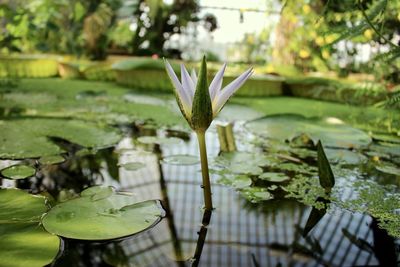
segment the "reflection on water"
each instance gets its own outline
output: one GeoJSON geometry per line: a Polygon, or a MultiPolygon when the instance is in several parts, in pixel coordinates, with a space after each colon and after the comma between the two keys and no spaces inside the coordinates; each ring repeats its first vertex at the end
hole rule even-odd
{"type": "MultiPolygon", "coordinates": [[[[233,189],[213,183],[213,200],[215,208],[212,214],[203,214],[202,206],[203,200],[200,167],[198,163],[193,165],[177,165],[167,164],[160,159],[172,155],[198,155],[196,140],[191,138],[176,145],[139,145],[130,138],[124,138],[115,150],[109,149],[101,151],[96,155],[87,155],[81,158],[69,154],[66,162],[43,169],[36,181],[36,185],[28,185],[36,191],[47,190],[53,195],[65,188],[73,190],[64,190],[64,194],[79,192],[85,187],[97,184],[112,185],[119,190],[133,192],[138,200],[161,199],[167,214],[163,220],[149,231],[118,241],[96,243],[65,240],[63,253],[53,262],[52,266],[254,266],[365,266],[369,265],[396,266],[396,241],[387,235],[385,231],[378,228],[375,220],[366,215],[334,209],[325,214],[320,214],[315,227],[311,229],[307,223],[312,209],[292,200],[274,200],[258,204],[248,203],[233,189]],[[144,163],[141,168],[131,170],[122,167],[116,168],[128,162],[144,163]],[[308,235],[302,235],[307,230],[308,235]]],[[[208,151],[211,158],[217,155],[219,147],[215,131],[207,134],[208,151]]],[[[151,130],[146,135],[155,134],[151,130]]]]}

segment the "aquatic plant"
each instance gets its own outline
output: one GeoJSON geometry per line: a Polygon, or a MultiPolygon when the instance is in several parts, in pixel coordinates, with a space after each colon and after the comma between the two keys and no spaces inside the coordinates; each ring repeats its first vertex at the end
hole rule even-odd
{"type": "Polygon", "coordinates": [[[210,180],[209,176],[205,137],[205,133],[212,121],[221,110],[228,100],[244,83],[253,73],[252,67],[246,71],[237,78],[222,89],[222,83],[226,65],[224,64],[213,79],[209,87],[207,81],[207,70],[206,57],[203,58],[198,76],[198,78],[194,70],[190,75],[183,64],[181,64],[181,80],[180,82],[169,62],[165,60],[166,70],[170,78],[175,90],[175,94],[179,108],[192,129],[196,132],[199,144],[204,193],[205,207],[206,210],[212,210],[212,202],[210,180]]]}

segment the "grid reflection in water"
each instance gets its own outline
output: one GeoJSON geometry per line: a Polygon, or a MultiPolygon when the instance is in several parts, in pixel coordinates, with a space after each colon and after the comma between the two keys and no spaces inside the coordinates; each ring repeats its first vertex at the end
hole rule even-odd
{"type": "MultiPolygon", "coordinates": [[[[277,209],[266,212],[247,208],[248,204],[233,190],[213,182],[213,202],[216,210],[213,212],[199,266],[253,266],[252,254],[261,266],[276,266],[280,263],[284,266],[319,266],[326,264],[333,266],[362,266],[379,264],[374,256],[351,243],[342,233],[342,229],[346,229],[351,234],[372,243],[373,237],[370,226],[371,220],[369,216],[335,210],[328,212],[309,235],[317,240],[322,249],[321,253],[316,253],[310,245],[300,234],[298,227],[305,225],[311,209],[295,202],[288,202],[277,209]],[[293,243],[308,249],[308,253],[294,249],[293,243]]],[[[172,218],[165,218],[151,230],[121,242],[124,251],[128,258],[127,266],[188,266],[194,253],[202,218],[203,191],[200,187],[201,177],[199,164],[191,165],[173,165],[160,163],[158,155],[128,151],[121,154],[120,162],[144,162],[146,167],[131,172],[120,167],[120,189],[134,192],[139,199],[164,198],[160,184],[161,176],[165,180],[172,218]]],[[[193,135],[190,141],[177,145],[161,145],[161,156],[176,155],[198,155],[197,142],[193,135]]],[[[218,137],[211,131],[207,136],[208,153],[210,160],[218,154],[218,137]]],[[[351,197],[351,192],[347,192],[347,197],[351,197]]]]}

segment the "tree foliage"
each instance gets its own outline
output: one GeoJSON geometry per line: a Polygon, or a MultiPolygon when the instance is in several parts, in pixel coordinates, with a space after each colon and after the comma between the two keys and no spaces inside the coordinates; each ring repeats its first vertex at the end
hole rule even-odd
{"type": "Polygon", "coordinates": [[[346,0],[342,1],[330,0],[319,0],[311,1],[307,0],[293,1],[284,1],[281,17],[275,32],[276,36],[273,53],[273,61],[283,65],[292,64],[303,70],[321,71],[334,70],[341,72],[378,71],[377,77],[393,79],[394,83],[399,81],[399,77],[392,77],[394,73],[398,73],[400,66],[398,59],[400,55],[399,39],[400,33],[400,17],[398,13],[400,6],[400,1],[376,0],[346,0]],[[366,53],[370,53],[369,59],[364,57],[366,53]]]}

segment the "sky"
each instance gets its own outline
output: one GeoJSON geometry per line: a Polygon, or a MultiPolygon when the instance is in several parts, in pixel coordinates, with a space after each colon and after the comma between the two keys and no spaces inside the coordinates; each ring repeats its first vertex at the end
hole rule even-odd
{"type": "MultiPolygon", "coordinates": [[[[217,43],[230,43],[242,40],[245,33],[259,32],[266,27],[278,19],[279,15],[273,15],[262,12],[243,12],[243,23],[240,22],[240,12],[236,10],[235,11],[206,8],[201,8],[201,15],[208,13],[213,13],[217,18],[219,28],[212,33],[213,41],[217,43]]],[[[253,9],[266,10],[268,0],[254,0],[250,1],[240,0],[200,0],[200,6],[203,7],[209,6],[216,7],[225,7],[241,9],[253,9]]],[[[276,10],[280,10],[277,7],[276,10]]]]}

